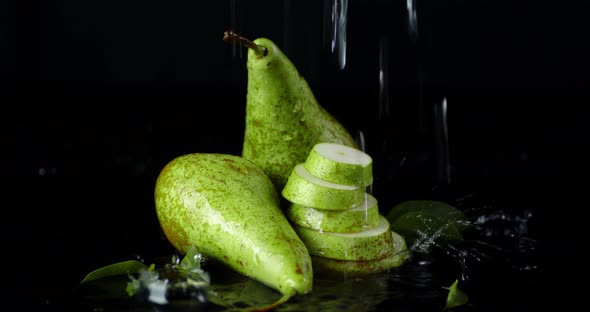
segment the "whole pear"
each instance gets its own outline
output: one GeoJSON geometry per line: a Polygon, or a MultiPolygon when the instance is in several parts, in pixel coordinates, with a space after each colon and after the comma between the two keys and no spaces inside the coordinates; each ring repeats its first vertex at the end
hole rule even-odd
{"type": "Polygon", "coordinates": [[[155,203],[158,219],[166,237],[175,248],[184,254],[191,245],[206,257],[224,263],[238,272],[257,280],[287,295],[310,292],[312,285],[312,270],[310,256],[305,246],[293,229],[279,207],[279,197],[271,182],[262,170],[251,162],[238,156],[219,154],[196,153],[181,156],[174,159],[163,168],[158,177],[155,189],[155,203]]]}
{"type": "Polygon", "coordinates": [[[266,38],[259,38],[253,41],[255,49],[251,47],[248,51],[247,62],[248,77],[245,133],[242,156],[258,165],[269,177],[278,191],[282,189],[296,164],[304,162],[314,145],[323,142],[339,143],[347,146],[356,147],[355,141],[344,126],[322,107],[318,103],[308,84],[292,63],[272,41],[266,38]]]}

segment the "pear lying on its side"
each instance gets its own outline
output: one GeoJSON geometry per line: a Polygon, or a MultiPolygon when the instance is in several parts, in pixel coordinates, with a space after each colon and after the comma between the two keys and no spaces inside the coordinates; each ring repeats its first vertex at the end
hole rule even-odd
{"type": "Polygon", "coordinates": [[[312,285],[312,270],[310,256],[305,246],[293,229],[279,207],[279,197],[271,182],[262,170],[249,161],[237,156],[218,154],[189,154],[176,158],[166,165],[158,177],[155,190],[155,200],[157,215],[161,226],[170,243],[180,252],[186,253],[188,246],[193,246],[207,258],[214,259],[287,295],[310,292],[312,285]]]}
{"type": "Polygon", "coordinates": [[[355,147],[356,143],[347,130],[332,115],[319,105],[309,86],[293,64],[271,40],[264,38],[253,40],[253,45],[260,49],[249,48],[247,61],[248,77],[245,133],[242,156],[254,162],[267,174],[278,190],[282,189],[296,164],[304,162],[313,146],[321,142],[332,142],[355,147]]]}

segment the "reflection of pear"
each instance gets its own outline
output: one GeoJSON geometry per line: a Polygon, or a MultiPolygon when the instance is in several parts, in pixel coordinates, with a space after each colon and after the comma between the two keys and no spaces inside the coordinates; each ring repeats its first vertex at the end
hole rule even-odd
{"type": "Polygon", "coordinates": [[[156,184],[155,195],[156,211],[162,228],[166,236],[176,249],[184,253],[192,245],[205,256],[222,262],[239,272],[278,290],[283,294],[306,293],[311,290],[312,282],[311,260],[307,250],[279,208],[279,197],[270,180],[261,170],[249,161],[237,156],[217,154],[189,154],[174,159],[161,171],[156,184]]]}
{"type": "Polygon", "coordinates": [[[270,39],[260,38],[254,41],[255,46],[264,48],[264,53],[259,49],[249,48],[247,61],[248,75],[245,135],[242,156],[258,165],[267,174],[278,190],[282,189],[295,165],[304,162],[314,145],[321,142],[330,142],[343,144],[349,146],[356,146],[355,142],[347,130],[331,115],[319,105],[307,83],[290,61],[270,39]]]}

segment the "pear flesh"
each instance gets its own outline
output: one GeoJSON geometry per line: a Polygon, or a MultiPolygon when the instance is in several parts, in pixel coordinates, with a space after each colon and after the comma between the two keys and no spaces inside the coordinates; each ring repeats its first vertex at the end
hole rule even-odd
{"type": "Polygon", "coordinates": [[[242,157],[252,161],[266,173],[279,191],[283,188],[293,168],[299,163],[304,162],[314,145],[323,142],[331,142],[356,147],[356,143],[346,128],[327,111],[319,105],[310,87],[291,62],[271,40],[264,38],[259,38],[253,41],[256,45],[264,47],[266,52],[262,54],[252,49],[248,50],[247,64],[248,76],[245,130],[242,157]]]}
{"type": "Polygon", "coordinates": [[[363,202],[365,193],[364,189],[353,185],[346,185],[330,182],[319,178],[309,173],[305,168],[303,162],[294,168],[286,184],[281,193],[283,197],[292,203],[308,207],[319,209],[341,210],[354,208],[363,202]]]}
{"type": "Polygon", "coordinates": [[[292,203],[286,210],[287,218],[292,224],[311,254],[314,270],[322,272],[346,273],[354,275],[381,272],[400,266],[409,258],[404,238],[392,230],[389,221],[379,213],[377,201],[373,196],[365,192],[365,187],[372,182],[372,160],[369,155],[357,149],[335,143],[318,143],[313,148],[304,163],[296,165],[282,192],[283,197],[292,203]],[[356,206],[347,208],[345,203],[350,202],[351,190],[361,190],[365,198],[356,206]]]}
{"type": "Polygon", "coordinates": [[[279,207],[279,197],[272,183],[262,170],[249,161],[238,156],[219,154],[188,154],[176,158],[167,164],[160,173],[156,182],[155,199],[157,215],[162,229],[167,238],[176,249],[184,254],[191,245],[206,257],[224,263],[238,272],[257,280],[273,288],[286,295],[311,292],[313,275],[310,256],[305,246],[293,229],[279,207]]]}
{"type": "Polygon", "coordinates": [[[331,143],[319,143],[314,146],[305,162],[305,167],[309,173],[315,176],[328,181],[341,184],[354,185],[361,187],[365,187],[371,184],[373,179],[372,170],[372,159],[369,155],[358,149],[339,144],[331,143]]]}
{"type": "Polygon", "coordinates": [[[362,231],[368,228],[372,228],[378,226],[380,221],[380,215],[378,209],[377,201],[372,195],[365,193],[366,199],[359,205],[350,209],[344,210],[335,210],[319,209],[293,204],[290,205],[285,212],[288,219],[293,223],[316,231],[335,232],[349,233],[362,231]]]}
{"type": "Polygon", "coordinates": [[[332,259],[355,261],[365,261],[381,259],[393,255],[394,251],[393,246],[393,239],[389,223],[382,215],[380,218],[380,224],[376,227],[355,233],[343,233],[318,231],[309,229],[296,225],[293,227],[307,247],[311,255],[319,256],[332,259]]]}

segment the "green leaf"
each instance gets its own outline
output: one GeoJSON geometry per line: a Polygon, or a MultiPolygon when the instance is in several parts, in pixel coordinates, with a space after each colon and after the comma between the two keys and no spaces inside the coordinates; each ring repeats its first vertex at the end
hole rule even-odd
{"type": "Polygon", "coordinates": [[[99,279],[112,276],[128,274],[132,273],[136,273],[143,269],[147,269],[146,265],[136,260],[130,260],[113,264],[100,268],[89,273],[81,282],[81,284],[85,283],[99,279]]]}
{"type": "Polygon", "coordinates": [[[197,252],[196,248],[194,246],[190,246],[187,251],[187,252],[185,256],[180,263],[180,267],[188,271],[197,270],[201,270],[201,266],[200,264],[202,259],[202,255],[201,254],[197,252]]]}
{"type": "Polygon", "coordinates": [[[448,244],[463,240],[461,232],[465,230],[468,225],[468,221],[464,214],[456,208],[443,202],[426,200],[412,200],[403,202],[398,204],[387,214],[387,218],[391,225],[392,229],[404,237],[408,245],[414,247],[418,247],[423,250],[428,250],[432,245],[441,243],[448,244]]]}
{"type": "Polygon", "coordinates": [[[462,291],[458,288],[458,280],[454,280],[456,281],[449,287],[442,287],[449,290],[449,295],[448,293],[446,305],[444,309],[445,310],[463,305],[467,303],[468,301],[468,296],[462,291]]]}
{"type": "Polygon", "coordinates": [[[201,269],[201,262],[203,259],[202,255],[200,254],[194,246],[190,246],[187,251],[185,256],[181,261],[179,265],[175,265],[174,268],[178,273],[180,275],[186,278],[188,283],[198,286],[208,285],[210,282],[209,274],[201,269]]]}
{"type": "Polygon", "coordinates": [[[127,284],[126,291],[129,297],[131,297],[135,295],[139,290],[141,286],[141,282],[139,280],[132,278],[132,280],[127,284]]]}

